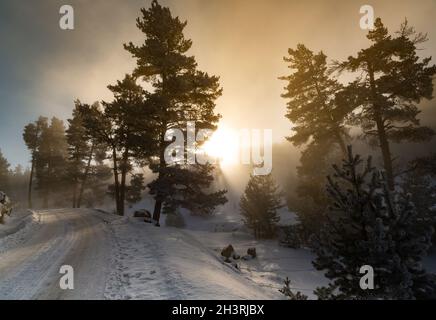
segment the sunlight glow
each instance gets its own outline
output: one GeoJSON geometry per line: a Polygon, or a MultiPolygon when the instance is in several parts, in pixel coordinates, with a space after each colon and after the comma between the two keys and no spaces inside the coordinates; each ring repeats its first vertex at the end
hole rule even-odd
{"type": "Polygon", "coordinates": [[[222,167],[233,165],[237,164],[239,160],[239,133],[235,131],[224,126],[220,126],[214,133],[208,141],[204,143],[203,149],[206,154],[217,159],[222,167]]]}

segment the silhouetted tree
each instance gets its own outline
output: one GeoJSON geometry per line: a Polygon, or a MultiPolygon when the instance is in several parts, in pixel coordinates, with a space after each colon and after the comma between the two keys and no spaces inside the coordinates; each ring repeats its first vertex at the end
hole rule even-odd
{"type": "Polygon", "coordinates": [[[354,122],[360,125],[366,138],[374,145],[380,147],[386,172],[386,176],[389,187],[393,190],[395,173],[393,167],[393,158],[390,146],[390,142],[412,141],[413,142],[429,140],[435,133],[432,129],[420,125],[420,121],[417,117],[420,111],[416,105],[423,99],[431,99],[433,90],[432,78],[436,71],[436,65],[430,65],[431,58],[425,58],[420,60],[417,54],[417,45],[427,40],[427,36],[417,32],[405,21],[398,32],[394,35],[389,35],[388,31],[379,18],[375,22],[375,28],[368,33],[367,38],[373,43],[368,48],[360,50],[355,57],[350,56],[347,61],[338,64],[338,69],[362,73],[360,77],[349,85],[348,94],[354,95],[357,105],[354,114],[354,122]]]}
{"type": "Polygon", "coordinates": [[[225,204],[228,200],[225,196],[227,190],[212,190],[211,185],[213,181],[213,175],[214,167],[209,164],[204,165],[180,165],[168,166],[163,169],[164,173],[161,178],[155,180],[149,184],[150,194],[155,195],[159,192],[165,194],[164,213],[177,213],[177,208],[181,207],[189,210],[192,215],[203,216],[207,216],[211,215],[217,206],[225,204]]]}
{"type": "Polygon", "coordinates": [[[138,150],[147,149],[151,139],[150,136],[151,129],[149,130],[151,120],[148,105],[144,99],[144,90],[136,82],[136,78],[130,75],[126,75],[122,81],[117,81],[117,84],[108,86],[114,96],[114,101],[110,102],[103,102],[103,106],[96,105],[82,105],[80,108],[87,134],[91,136],[97,143],[105,145],[110,150],[114,176],[114,193],[118,215],[124,215],[124,208],[126,188],[126,178],[128,173],[132,167],[132,160],[137,154],[138,150]]]}
{"type": "Polygon", "coordinates": [[[287,138],[292,144],[298,147],[305,145],[300,159],[301,165],[297,168],[298,182],[296,191],[297,197],[288,198],[288,207],[296,212],[304,228],[306,241],[312,233],[318,233],[323,221],[323,214],[327,205],[327,200],[324,191],[324,177],[329,173],[331,160],[336,160],[340,154],[346,154],[345,144],[348,137],[348,132],[345,119],[352,109],[352,104],[348,100],[343,87],[338,81],[329,74],[326,55],[322,52],[315,54],[303,45],[299,44],[296,49],[288,49],[289,56],[284,58],[292,72],[289,76],[279,78],[286,81],[285,93],[281,96],[287,100],[287,112],[286,116],[292,123],[293,136],[287,138]]]}
{"type": "Polygon", "coordinates": [[[25,143],[31,154],[31,167],[28,186],[28,207],[32,209],[32,195],[33,183],[35,171],[36,162],[39,149],[41,142],[42,132],[48,128],[48,119],[44,117],[40,117],[36,122],[26,125],[24,129],[23,136],[25,143]]]}
{"type": "Polygon", "coordinates": [[[143,174],[133,174],[131,177],[130,184],[127,188],[126,193],[126,199],[128,203],[133,204],[138,202],[142,199],[141,195],[143,191],[146,188],[144,182],[144,178],[143,174]]]}
{"type": "MultiPolygon", "coordinates": [[[[146,94],[147,100],[153,107],[154,130],[153,147],[147,150],[148,161],[153,172],[157,174],[157,180],[149,186],[156,201],[153,216],[158,225],[162,207],[165,202],[170,200],[171,194],[168,190],[174,190],[174,186],[168,185],[173,181],[169,174],[179,174],[189,178],[188,171],[181,167],[168,168],[165,159],[165,150],[169,143],[164,137],[168,129],[179,128],[185,128],[188,121],[194,121],[197,129],[215,129],[220,116],[214,113],[215,101],[222,93],[218,77],[212,76],[198,70],[195,58],[186,54],[192,45],[192,41],[185,38],[183,31],[187,23],[172,15],[169,8],[161,6],[157,1],[153,1],[150,8],[141,10],[143,16],[137,19],[137,26],[145,35],[144,43],[139,46],[130,43],[125,45],[125,49],[131,53],[137,60],[137,66],[133,74],[141,78],[153,89],[146,94]]],[[[184,186],[191,184],[191,179],[185,179],[184,186]]]]}
{"type": "Polygon", "coordinates": [[[286,116],[293,124],[292,131],[295,133],[287,139],[296,146],[300,146],[307,143],[312,140],[317,144],[320,140],[324,143],[335,144],[339,147],[344,154],[346,153],[345,141],[347,137],[347,129],[345,126],[345,118],[350,111],[350,107],[340,99],[336,97],[342,89],[342,85],[328,74],[327,57],[323,52],[315,54],[300,43],[296,49],[288,49],[289,57],[285,57],[284,60],[289,63],[289,68],[293,71],[291,75],[279,78],[287,82],[285,93],[281,96],[288,100],[287,105],[287,112],[286,116]]]}
{"type": "Polygon", "coordinates": [[[85,180],[86,172],[84,171],[89,171],[90,162],[92,158],[92,143],[90,138],[87,134],[86,129],[83,124],[82,114],[80,112],[80,101],[75,101],[75,108],[73,111],[72,118],[68,120],[69,125],[66,131],[66,136],[68,144],[68,177],[71,181],[73,190],[73,200],[72,202],[73,208],[80,207],[79,202],[80,204],[80,185],[83,180],[85,180]]]}
{"type": "Polygon", "coordinates": [[[254,231],[254,236],[257,238],[269,238],[275,235],[276,231],[276,224],[280,219],[276,211],[283,206],[278,191],[278,187],[274,181],[272,175],[268,175],[252,175],[247,185],[244,193],[240,201],[240,208],[244,223],[248,227],[254,231]]]}
{"type": "Polygon", "coordinates": [[[67,150],[67,143],[63,121],[53,117],[48,127],[43,128],[37,153],[35,166],[36,170],[36,177],[37,187],[42,196],[43,202],[43,207],[47,208],[49,204],[49,197],[51,192],[59,192],[60,187],[66,188],[67,150]]]}

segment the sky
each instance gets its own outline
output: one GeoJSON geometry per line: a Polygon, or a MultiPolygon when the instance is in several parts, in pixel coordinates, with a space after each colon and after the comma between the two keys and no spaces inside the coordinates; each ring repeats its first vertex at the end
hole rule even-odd
{"type": "MultiPolygon", "coordinates": [[[[286,112],[286,101],[280,97],[285,83],[277,78],[290,73],[283,59],[289,48],[295,48],[299,42],[316,51],[323,51],[331,59],[344,59],[367,45],[366,32],[359,27],[360,7],[366,4],[372,5],[376,16],[380,16],[387,27],[394,31],[405,18],[419,31],[428,32],[429,40],[419,53],[423,56],[436,56],[436,30],[434,20],[436,0],[406,1],[391,0],[375,1],[335,0],[325,1],[267,0],[175,0],[161,2],[172,10],[173,14],[188,22],[185,34],[194,41],[190,54],[195,55],[200,69],[220,77],[224,95],[217,101],[217,111],[223,115],[222,124],[233,129],[273,129],[273,140],[280,143],[290,132],[291,125],[284,116],[286,112]]],[[[121,44],[131,41],[138,44],[144,38],[134,24],[141,7],[148,7],[152,0],[0,0],[0,149],[13,166],[19,163],[28,166],[29,154],[22,140],[22,128],[40,115],[68,119],[75,99],[91,103],[98,100],[111,100],[110,92],[106,87],[133,70],[135,62],[121,44]],[[59,9],[64,3],[74,7],[75,29],[66,31],[59,28],[59,9]]],[[[424,103],[423,119],[425,123],[436,124],[436,104],[432,101],[424,103]]]]}

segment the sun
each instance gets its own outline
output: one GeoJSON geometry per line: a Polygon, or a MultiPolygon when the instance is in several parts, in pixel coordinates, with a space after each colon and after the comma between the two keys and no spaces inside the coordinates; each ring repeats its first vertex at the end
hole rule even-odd
{"type": "Polygon", "coordinates": [[[225,166],[234,165],[238,163],[239,159],[239,134],[234,130],[228,128],[224,126],[220,126],[213,134],[205,143],[203,147],[204,152],[209,156],[214,158],[218,160],[221,166],[225,166]]]}

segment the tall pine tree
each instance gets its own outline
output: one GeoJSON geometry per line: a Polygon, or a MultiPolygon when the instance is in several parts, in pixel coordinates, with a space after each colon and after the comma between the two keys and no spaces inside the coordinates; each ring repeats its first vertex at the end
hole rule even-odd
{"type": "Polygon", "coordinates": [[[422,99],[431,99],[433,90],[432,78],[436,73],[436,65],[430,65],[431,58],[419,59],[417,45],[427,40],[427,36],[417,32],[405,21],[398,32],[394,35],[390,35],[387,29],[379,18],[375,22],[375,28],[368,33],[367,38],[372,42],[368,48],[360,50],[357,55],[338,65],[339,70],[346,70],[363,74],[359,78],[349,85],[348,92],[357,102],[354,119],[361,127],[365,136],[373,145],[377,145],[381,151],[388,184],[391,190],[394,186],[395,175],[390,143],[406,141],[416,142],[429,140],[435,133],[432,129],[421,125],[418,116],[420,112],[417,106],[422,99]]]}
{"type": "MultiPolygon", "coordinates": [[[[171,193],[175,188],[174,181],[181,182],[184,186],[197,184],[196,173],[199,169],[193,169],[191,175],[188,168],[181,166],[168,167],[165,161],[165,150],[169,143],[165,139],[165,133],[170,129],[177,128],[181,129],[187,127],[187,121],[194,121],[197,129],[215,129],[220,116],[214,112],[215,101],[222,93],[219,83],[219,78],[198,70],[195,58],[186,54],[192,46],[192,41],[185,38],[183,32],[187,23],[172,15],[169,8],[161,6],[158,2],[154,0],[149,9],[141,8],[142,16],[137,19],[137,26],[145,36],[144,43],[138,46],[131,43],[125,45],[125,49],[131,53],[133,57],[137,59],[137,65],[133,75],[140,77],[153,89],[146,94],[147,100],[154,108],[153,116],[155,128],[152,148],[147,151],[151,169],[157,174],[157,179],[149,186],[156,200],[153,215],[154,220],[158,223],[163,205],[167,202],[167,205],[172,206],[171,193]],[[185,180],[178,179],[176,175],[185,176],[185,180]]],[[[199,198],[191,200],[203,200],[199,198]]],[[[201,170],[206,174],[206,170],[201,170]]]]}
{"type": "Polygon", "coordinates": [[[33,204],[32,201],[32,197],[33,183],[35,172],[36,162],[41,141],[42,134],[48,127],[48,119],[44,117],[39,117],[39,119],[33,123],[26,125],[24,129],[23,136],[25,143],[31,154],[31,166],[29,178],[28,189],[28,207],[32,208],[33,204]]]}
{"type": "Polygon", "coordinates": [[[53,117],[51,120],[50,125],[42,130],[40,143],[37,154],[35,166],[36,170],[36,177],[37,187],[42,197],[44,208],[48,208],[49,202],[50,194],[59,192],[60,187],[66,187],[67,153],[67,143],[64,124],[62,120],[53,117]]]}
{"type": "Polygon", "coordinates": [[[305,238],[318,231],[323,222],[323,213],[328,202],[324,194],[324,176],[329,173],[331,160],[339,159],[341,154],[346,154],[346,142],[348,138],[348,130],[346,124],[346,118],[350,111],[352,103],[348,100],[343,87],[338,81],[329,74],[326,55],[322,52],[314,53],[303,45],[299,44],[296,49],[288,49],[288,57],[283,58],[293,72],[288,76],[279,78],[286,81],[285,93],[281,96],[287,100],[287,112],[286,116],[292,123],[293,136],[286,138],[295,146],[300,147],[305,146],[300,159],[301,165],[297,168],[298,180],[296,192],[297,197],[288,198],[288,204],[292,210],[296,211],[305,231],[305,238]]]}
{"type": "Polygon", "coordinates": [[[75,107],[72,118],[68,120],[69,125],[66,131],[66,135],[68,144],[68,177],[72,184],[73,194],[72,204],[73,208],[80,207],[80,203],[81,183],[86,179],[87,171],[89,171],[90,162],[92,158],[93,148],[93,143],[86,131],[80,111],[80,101],[75,101],[75,107]]]}
{"type": "Polygon", "coordinates": [[[132,160],[148,151],[152,140],[152,131],[151,124],[153,119],[150,116],[150,105],[144,99],[144,91],[141,86],[136,83],[136,78],[131,75],[126,75],[124,79],[108,87],[112,92],[115,99],[111,102],[103,102],[102,106],[95,104],[91,106],[85,104],[80,106],[80,110],[87,134],[94,139],[96,143],[106,145],[111,154],[111,158],[113,167],[114,183],[114,195],[118,214],[124,215],[126,192],[127,175],[132,167],[132,160]]]}

